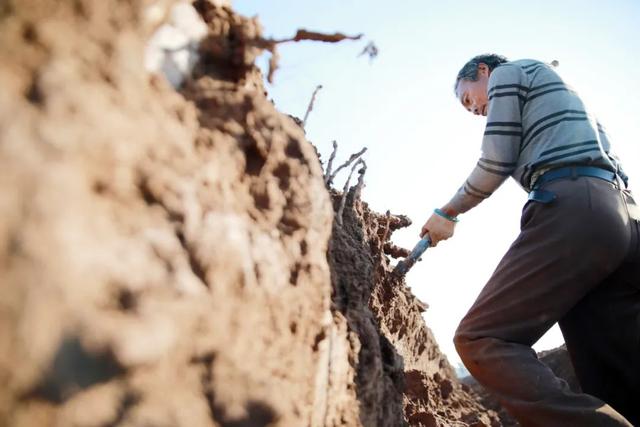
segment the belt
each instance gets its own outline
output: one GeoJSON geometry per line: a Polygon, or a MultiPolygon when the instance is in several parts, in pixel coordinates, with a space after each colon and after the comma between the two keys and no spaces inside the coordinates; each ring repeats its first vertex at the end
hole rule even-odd
{"type": "Polygon", "coordinates": [[[565,178],[570,178],[575,179],[582,176],[598,178],[612,183],[616,183],[616,173],[602,168],[590,166],[570,166],[566,167],[563,167],[550,170],[546,172],[537,179],[532,189],[536,189],[545,184],[552,181],[565,178]]]}
{"type": "Polygon", "coordinates": [[[569,166],[554,169],[547,171],[537,179],[529,195],[528,199],[537,201],[543,203],[548,203],[555,200],[556,196],[553,192],[540,189],[541,186],[552,181],[569,178],[576,179],[579,177],[592,177],[601,179],[613,183],[617,183],[617,177],[616,173],[602,168],[590,166],[569,166]]]}

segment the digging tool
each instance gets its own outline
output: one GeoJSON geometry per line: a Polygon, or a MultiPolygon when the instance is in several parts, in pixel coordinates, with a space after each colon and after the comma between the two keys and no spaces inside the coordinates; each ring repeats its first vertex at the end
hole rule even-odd
{"type": "Polygon", "coordinates": [[[405,275],[414,264],[419,260],[422,255],[429,247],[431,243],[429,238],[430,237],[426,236],[420,240],[406,258],[398,263],[396,267],[394,268],[393,273],[399,275],[405,275]]]}

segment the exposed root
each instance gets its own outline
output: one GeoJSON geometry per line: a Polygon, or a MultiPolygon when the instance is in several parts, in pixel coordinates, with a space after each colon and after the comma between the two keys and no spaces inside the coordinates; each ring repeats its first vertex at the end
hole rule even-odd
{"type": "Polygon", "coordinates": [[[390,210],[387,210],[385,214],[385,224],[384,229],[381,236],[380,245],[379,256],[381,259],[384,252],[384,247],[385,243],[389,237],[389,228],[390,224],[391,216],[390,210]]]}
{"type": "Polygon", "coordinates": [[[279,54],[276,49],[275,44],[271,49],[267,49],[270,51],[271,55],[269,62],[269,67],[267,76],[267,80],[269,83],[273,83],[273,79],[275,72],[278,68],[279,54]]]}
{"type": "Polygon", "coordinates": [[[313,93],[302,122],[302,124],[303,130],[306,126],[306,123],[309,115],[313,108],[316,97],[317,94],[320,89],[322,89],[322,85],[318,85],[315,89],[313,93]]]}
{"type": "Polygon", "coordinates": [[[366,162],[362,159],[360,159],[358,163],[362,163],[363,167],[362,168],[358,170],[359,178],[358,176],[358,181],[355,187],[354,200],[354,201],[360,198],[362,189],[364,186],[364,176],[366,172],[367,167],[366,162]]]}
{"type": "Polygon", "coordinates": [[[305,30],[306,29],[299,29],[294,37],[286,39],[276,40],[271,40],[272,43],[278,44],[288,42],[297,42],[305,40],[326,42],[333,43],[340,42],[344,40],[358,40],[362,38],[363,34],[359,34],[355,36],[350,36],[340,33],[328,34],[305,30]]]}
{"type": "Polygon", "coordinates": [[[385,214],[384,219],[380,224],[377,233],[380,239],[379,252],[379,256],[381,259],[384,253],[394,258],[403,258],[409,255],[410,250],[397,246],[390,241],[391,234],[395,231],[401,228],[407,227],[411,224],[411,220],[406,215],[392,215],[388,209],[385,214]]]}
{"type": "Polygon", "coordinates": [[[364,160],[360,159],[354,163],[347,178],[344,185],[342,194],[338,210],[336,216],[338,224],[341,226],[343,225],[343,220],[342,218],[346,201],[348,195],[348,191],[351,177],[354,171],[361,162],[364,166],[364,160]]]}
{"type": "Polygon", "coordinates": [[[337,142],[333,140],[333,149],[328,161],[327,167],[325,172],[324,179],[325,185],[329,188],[337,174],[343,169],[351,165],[352,166],[343,188],[341,197],[336,215],[338,224],[342,226],[342,217],[349,191],[350,180],[354,172],[359,165],[363,165],[358,171],[359,176],[357,183],[353,189],[353,202],[360,198],[361,192],[364,185],[364,176],[366,172],[367,166],[366,162],[360,157],[366,152],[367,148],[365,147],[358,152],[351,155],[348,160],[341,165],[333,172],[332,171],[333,162],[337,152],[337,142]]]}
{"type": "Polygon", "coordinates": [[[383,246],[383,250],[385,254],[397,259],[398,258],[404,258],[409,255],[411,251],[405,248],[400,247],[390,242],[385,242],[383,246]]]}
{"type": "Polygon", "coordinates": [[[326,169],[324,177],[324,181],[327,188],[330,184],[329,185],[329,180],[331,176],[331,173],[333,162],[337,153],[337,141],[334,140],[332,144],[333,147],[332,152],[329,158],[326,169]]]}
{"type": "Polygon", "coordinates": [[[251,44],[262,49],[268,50],[272,54],[269,64],[269,69],[267,79],[269,83],[273,83],[273,77],[278,67],[278,60],[277,45],[280,44],[290,42],[297,42],[306,40],[311,41],[317,41],[331,43],[336,43],[345,40],[359,40],[363,35],[350,36],[340,33],[328,34],[310,31],[303,29],[299,29],[296,33],[294,37],[279,40],[273,39],[268,39],[260,38],[250,41],[251,44]]]}
{"type": "Polygon", "coordinates": [[[341,165],[331,174],[326,174],[329,176],[324,178],[327,186],[330,186],[338,172],[344,168],[348,167],[349,165],[358,159],[367,151],[367,147],[364,147],[363,149],[356,153],[351,155],[347,161],[341,165]]]}

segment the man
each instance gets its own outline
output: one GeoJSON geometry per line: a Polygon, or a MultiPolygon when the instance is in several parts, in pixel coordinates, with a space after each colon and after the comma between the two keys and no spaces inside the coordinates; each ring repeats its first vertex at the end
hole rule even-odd
{"type": "Polygon", "coordinates": [[[511,175],[529,194],[521,218],[521,232],[460,324],[454,339],[457,350],[470,373],[497,397],[523,426],[640,426],[640,230],[638,209],[626,188],[626,177],[612,153],[606,132],[588,111],[579,96],[565,84],[551,66],[535,60],[508,61],[502,56],[490,54],[474,57],[460,71],[455,84],[456,96],[469,112],[487,117],[481,157],[465,183],[448,203],[435,211],[423,227],[421,235],[428,234],[433,246],[452,236],[457,217],[488,197],[511,175]],[[560,326],[584,394],[575,393],[547,367],[538,360],[531,346],[557,321],[560,326]]]}

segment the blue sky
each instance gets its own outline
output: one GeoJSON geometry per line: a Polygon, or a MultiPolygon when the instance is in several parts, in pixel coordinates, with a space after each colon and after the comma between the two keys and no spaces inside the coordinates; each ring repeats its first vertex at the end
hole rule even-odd
{"type": "MultiPolygon", "coordinates": [[[[513,59],[532,58],[546,61],[559,60],[559,74],[583,96],[589,108],[605,126],[632,182],[640,186],[640,50],[640,2],[635,0],[591,1],[452,1],[410,0],[401,2],[341,0],[307,1],[279,0],[235,0],[234,9],[247,16],[258,15],[266,36],[281,38],[292,36],[298,28],[327,32],[364,33],[363,41],[328,44],[306,42],[280,45],[280,67],[267,91],[280,111],[302,117],[316,84],[323,85],[306,126],[307,135],[326,160],[333,140],[339,143],[338,161],[366,146],[368,169],[363,197],[375,210],[407,214],[414,222],[411,228],[394,233],[393,241],[408,248],[415,245],[420,228],[433,209],[447,202],[468,175],[478,158],[485,119],[469,115],[454,98],[452,86],[458,70],[468,59],[480,53],[495,52],[513,59]],[[358,55],[368,40],[373,40],[381,52],[373,62],[358,55]]],[[[507,182],[489,199],[462,217],[453,238],[428,251],[406,278],[414,293],[431,306],[425,316],[441,347],[455,365],[459,360],[451,342],[454,330],[518,232],[520,212],[527,195],[512,182],[507,182]]],[[[535,346],[539,350],[559,345],[563,339],[555,327],[535,346]]],[[[259,60],[263,68],[268,58],[267,54],[259,60]]]]}

